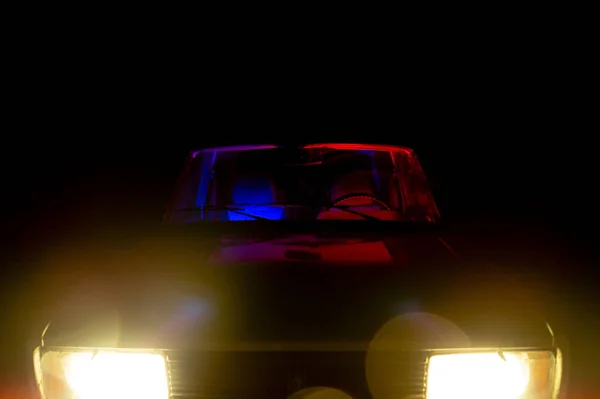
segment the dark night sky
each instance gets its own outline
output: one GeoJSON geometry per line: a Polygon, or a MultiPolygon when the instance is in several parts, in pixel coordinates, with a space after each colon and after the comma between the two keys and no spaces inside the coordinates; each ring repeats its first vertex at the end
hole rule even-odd
{"type": "Polygon", "coordinates": [[[437,196],[445,216],[473,217],[476,213],[543,219],[558,228],[596,215],[590,206],[596,167],[588,118],[593,106],[585,100],[584,56],[577,57],[575,46],[561,46],[566,53],[559,57],[557,40],[550,49],[537,42],[508,46],[497,38],[465,43],[440,37],[424,45],[402,49],[408,62],[397,63],[389,52],[372,45],[360,58],[357,48],[342,56],[342,46],[317,46],[308,55],[299,50],[266,54],[242,40],[224,47],[215,42],[196,53],[181,40],[120,41],[109,48],[100,45],[106,38],[93,38],[74,49],[67,46],[47,46],[41,36],[21,65],[23,76],[12,102],[18,122],[7,133],[2,160],[9,193],[2,196],[8,204],[5,225],[28,231],[69,230],[71,226],[89,226],[90,217],[97,223],[131,219],[158,220],[170,188],[188,150],[195,146],[232,142],[326,141],[332,140],[384,142],[415,147],[430,177],[439,182],[437,196]]]}

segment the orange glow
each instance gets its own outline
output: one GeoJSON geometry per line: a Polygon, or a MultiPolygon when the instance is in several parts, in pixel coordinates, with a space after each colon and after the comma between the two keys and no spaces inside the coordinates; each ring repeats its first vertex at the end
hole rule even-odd
{"type": "Polygon", "coordinates": [[[11,385],[5,386],[0,387],[0,399],[39,399],[39,396],[32,393],[27,384],[20,385],[18,384],[11,385]]]}

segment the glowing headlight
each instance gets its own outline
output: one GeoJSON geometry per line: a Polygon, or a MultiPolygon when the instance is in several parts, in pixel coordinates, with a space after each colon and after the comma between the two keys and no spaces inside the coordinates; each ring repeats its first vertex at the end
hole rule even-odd
{"type": "Polygon", "coordinates": [[[555,380],[556,361],[554,355],[549,352],[488,352],[480,353],[446,354],[432,356],[429,361],[427,380],[427,399],[478,399],[482,398],[493,399],[551,399],[556,395],[555,380]]]}
{"type": "Polygon", "coordinates": [[[42,397],[46,399],[132,399],[136,398],[153,399],[168,399],[169,393],[167,370],[164,356],[158,353],[125,352],[104,350],[92,351],[55,351],[41,352],[38,348],[34,355],[35,370],[42,397]]]}

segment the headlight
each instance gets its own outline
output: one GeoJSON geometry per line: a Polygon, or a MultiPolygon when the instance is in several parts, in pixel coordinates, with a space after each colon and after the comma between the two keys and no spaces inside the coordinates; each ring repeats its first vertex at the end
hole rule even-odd
{"type": "Polygon", "coordinates": [[[560,377],[555,375],[557,370],[555,357],[550,351],[520,352],[500,352],[444,354],[432,356],[429,360],[426,399],[478,399],[482,398],[493,399],[552,399],[556,394],[555,383],[560,377]]]}
{"type": "Polygon", "coordinates": [[[41,352],[39,348],[34,353],[34,360],[36,375],[43,399],[132,399],[136,398],[153,399],[169,399],[169,386],[165,357],[160,353],[115,351],[111,350],[53,350],[41,352]]]}

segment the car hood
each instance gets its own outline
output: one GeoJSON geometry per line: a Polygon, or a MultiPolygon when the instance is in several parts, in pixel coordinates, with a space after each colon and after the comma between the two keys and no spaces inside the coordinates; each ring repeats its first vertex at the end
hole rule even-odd
{"type": "Polygon", "coordinates": [[[207,246],[200,246],[193,241],[150,239],[112,257],[122,267],[91,271],[72,279],[52,317],[43,337],[45,346],[62,346],[183,349],[213,348],[234,349],[283,349],[297,347],[309,349],[345,347],[363,348],[376,341],[386,342],[402,349],[529,347],[548,347],[552,345],[552,335],[536,305],[537,295],[527,286],[483,268],[461,264],[443,242],[433,235],[406,236],[384,239],[310,235],[302,234],[276,239],[263,240],[255,238],[223,237],[207,246]]]}

